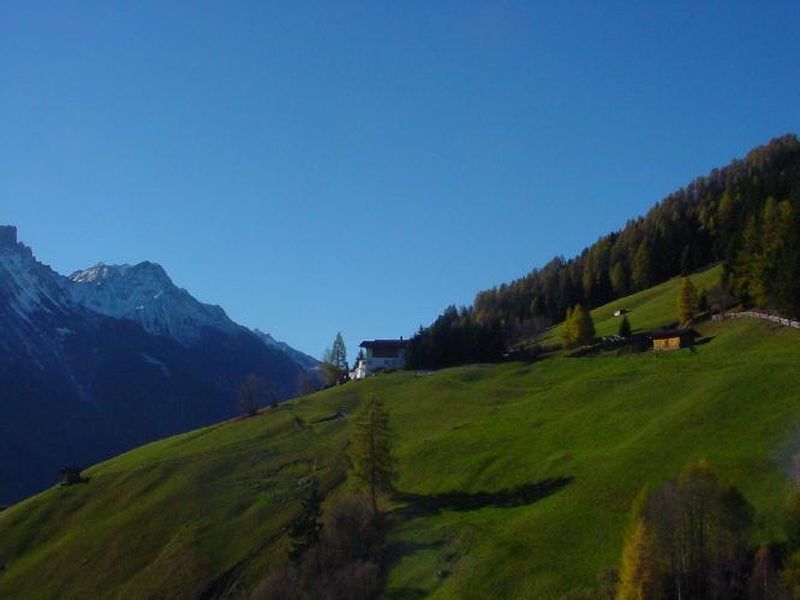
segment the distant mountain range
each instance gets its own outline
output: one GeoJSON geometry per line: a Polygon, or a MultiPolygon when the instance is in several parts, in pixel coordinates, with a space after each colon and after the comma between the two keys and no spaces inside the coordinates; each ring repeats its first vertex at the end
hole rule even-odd
{"type": "Polygon", "coordinates": [[[0,440],[0,504],[11,502],[55,482],[60,467],[73,464],[84,466],[148,441],[222,420],[235,415],[235,389],[250,372],[263,377],[284,398],[292,396],[303,373],[319,364],[314,359],[260,331],[252,331],[232,321],[221,307],[198,302],[190,293],[174,284],[162,267],[149,261],[134,265],[97,265],[65,277],[36,260],[30,248],[17,241],[16,227],[0,225],[0,440]]]}

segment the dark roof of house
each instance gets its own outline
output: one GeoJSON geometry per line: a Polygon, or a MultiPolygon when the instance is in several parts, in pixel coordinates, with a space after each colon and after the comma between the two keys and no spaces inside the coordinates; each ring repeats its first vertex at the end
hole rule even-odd
{"type": "Polygon", "coordinates": [[[364,348],[391,350],[403,349],[408,346],[408,341],[401,339],[397,340],[387,339],[378,339],[374,340],[368,340],[362,341],[359,347],[364,348]]]}
{"type": "Polygon", "coordinates": [[[648,335],[652,339],[666,339],[678,337],[699,337],[700,334],[696,331],[692,329],[674,329],[670,330],[653,331],[648,335]]]}

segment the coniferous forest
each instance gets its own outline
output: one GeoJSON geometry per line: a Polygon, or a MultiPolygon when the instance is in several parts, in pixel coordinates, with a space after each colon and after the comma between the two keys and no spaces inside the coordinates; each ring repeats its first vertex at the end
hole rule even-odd
{"type": "Polygon", "coordinates": [[[559,256],[516,281],[477,293],[473,306],[457,310],[450,306],[431,326],[422,329],[411,341],[409,366],[434,368],[500,357],[504,349],[565,318],[567,310],[580,304],[590,309],[669,279],[720,262],[724,267],[722,289],[708,290],[710,299],[717,309],[733,303],[770,308],[786,316],[800,317],[800,139],[789,133],[749,152],[746,157],[699,178],[657,203],[646,215],[628,222],[621,230],[602,237],[571,260],[559,256]]]}

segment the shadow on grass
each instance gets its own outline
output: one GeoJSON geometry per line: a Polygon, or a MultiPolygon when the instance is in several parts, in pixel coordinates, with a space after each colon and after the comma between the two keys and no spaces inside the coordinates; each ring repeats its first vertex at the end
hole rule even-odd
{"type": "Polygon", "coordinates": [[[393,541],[386,545],[384,559],[388,565],[393,565],[404,557],[412,555],[419,551],[432,550],[440,550],[444,545],[444,541],[424,542],[393,541]]]}
{"type": "MultiPolygon", "coordinates": [[[[430,542],[419,542],[399,541],[391,542],[386,547],[384,557],[384,564],[387,572],[391,570],[403,557],[411,555],[421,551],[432,550],[439,550],[444,547],[445,542],[441,540],[430,542]]],[[[381,597],[390,600],[416,600],[429,596],[425,590],[411,587],[399,587],[383,591],[381,597]]]]}
{"type": "Polygon", "coordinates": [[[532,504],[562,489],[573,481],[573,477],[557,477],[494,492],[480,492],[470,493],[457,491],[428,495],[398,492],[395,498],[407,503],[407,507],[400,508],[397,512],[406,517],[437,514],[443,510],[462,511],[470,511],[488,507],[497,508],[513,508],[532,504]]]}
{"type": "Polygon", "coordinates": [[[423,590],[408,587],[406,588],[398,588],[386,591],[384,591],[381,597],[387,600],[419,600],[428,596],[428,594],[423,590]]]}

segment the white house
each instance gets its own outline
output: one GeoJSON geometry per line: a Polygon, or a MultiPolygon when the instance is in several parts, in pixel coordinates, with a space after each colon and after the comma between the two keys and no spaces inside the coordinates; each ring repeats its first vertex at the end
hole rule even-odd
{"type": "Polygon", "coordinates": [[[361,379],[380,370],[404,368],[406,363],[407,340],[399,339],[400,340],[380,339],[363,341],[360,346],[364,351],[364,358],[351,373],[350,378],[355,379],[361,379]]]}

